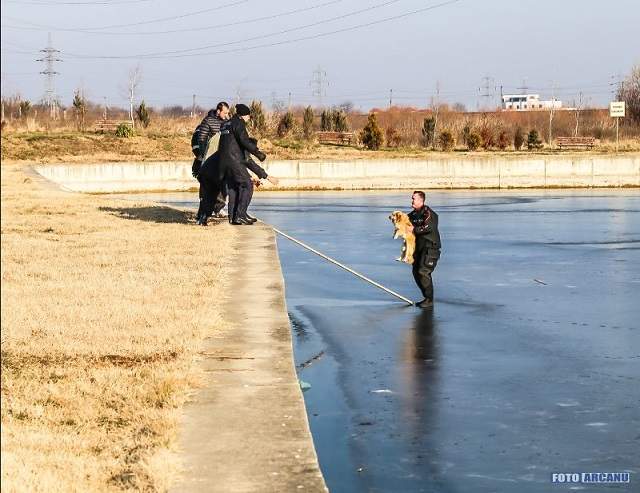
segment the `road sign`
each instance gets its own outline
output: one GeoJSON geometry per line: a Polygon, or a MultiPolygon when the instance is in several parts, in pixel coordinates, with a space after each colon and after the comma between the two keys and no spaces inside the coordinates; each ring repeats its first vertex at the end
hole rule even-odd
{"type": "Polygon", "coordinates": [[[618,101],[614,102],[610,102],[609,113],[610,111],[610,117],[625,117],[625,102],[623,101],[618,101]]]}

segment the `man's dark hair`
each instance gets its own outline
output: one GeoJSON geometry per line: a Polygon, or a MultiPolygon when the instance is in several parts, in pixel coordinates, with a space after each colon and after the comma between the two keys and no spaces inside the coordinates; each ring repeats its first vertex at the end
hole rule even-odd
{"type": "Polygon", "coordinates": [[[229,108],[229,104],[226,102],[222,101],[217,104],[216,109],[217,111],[221,111],[224,107],[229,108]]]}
{"type": "Polygon", "coordinates": [[[418,191],[414,191],[412,195],[416,195],[415,194],[419,195],[422,199],[424,202],[426,198],[426,195],[424,191],[416,190],[418,191]]]}

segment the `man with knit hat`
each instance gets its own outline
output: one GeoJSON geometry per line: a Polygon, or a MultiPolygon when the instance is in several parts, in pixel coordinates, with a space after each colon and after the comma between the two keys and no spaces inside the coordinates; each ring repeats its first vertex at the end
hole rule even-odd
{"type": "Polygon", "coordinates": [[[246,123],[250,118],[250,108],[243,104],[236,104],[235,109],[235,114],[231,119],[224,123],[220,130],[221,134],[219,148],[220,159],[219,166],[227,181],[230,202],[228,219],[231,224],[238,225],[250,225],[254,223],[245,216],[248,205],[251,198],[252,183],[248,174],[245,155],[245,151],[257,157],[261,162],[266,159],[266,155],[257,147],[257,141],[249,137],[246,127],[246,123]],[[233,196],[234,203],[232,208],[231,200],[233,196]]]}

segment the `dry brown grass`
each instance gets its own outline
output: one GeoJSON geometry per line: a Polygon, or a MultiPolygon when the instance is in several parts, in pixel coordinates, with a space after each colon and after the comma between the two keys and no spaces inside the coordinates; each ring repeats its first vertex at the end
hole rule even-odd
{"type": "Polygon", "coordinates": [[[23,161],[44,163],[67,162],[99,162],[188,160],[192,158],[189,136],[177,134],[152,134],[140,135],[130,138],[119,138],[111,134],[105,134],[70,132],[19,132],[15,133],[3,132],[2,139],[2,157],[5,162],[19,162],[23,161]]]}
{"type": "Polygon", "coordinates": [[[219,305],[226,273],[225,258],[233,241],[233,230],[225,224],[204,229],[188,223],[191,214],[148,204],[113,200],[108,198],[66,193],[45,186],[18,166],[2,164],[2,306],[2,406],[2,492],[112,491],[128,490],[159,491],[167,489],[177,465],[171,449],[176,433],[177,418],[187,390],[199,380],[192,364],[204,337],[226,328],[219,305]]]}
{"type": "MultiPolygon", "coordinates": [[[[31,163],[88,163],[134,161],[190,161],[192,157],[189,141],[190,137],[185,134],[159,134],[149,133],[127,139],[103,134],[69,132],[35,133],[10,133],[4,132],[2,138],[2,152],[3,160],[8,163],[26,162],[31,163]]],[[[433,158],[446,157],[447,153],[428,150],[415,144],[372,151],[361,148],[325,145],[294,139],[274,139],[262,138],[259,145],[268,155],[269,159],[314,160],[392,159],[399,158],[433,158]]],[[[531,151],[502,151],[493,150],[472,152],[470,155],[510,156],[529,155],[531,151]]],[[[620,152],[636,152],[640,150],[640,139],[623,139],[620,144],[620,152]]],[[[582,154],[590,152],[599,154],[610,153],[615,150],[615,144],[610,142],[602,143],[591,151],[577,151],[582,154]]],[[[535,152],[537,154],[554,154],[560,152],[556,149],[543,149],[535,152]]],[[[464,155],[467,150],[459,148],[455,151],[455,155],[464,155]]]]}

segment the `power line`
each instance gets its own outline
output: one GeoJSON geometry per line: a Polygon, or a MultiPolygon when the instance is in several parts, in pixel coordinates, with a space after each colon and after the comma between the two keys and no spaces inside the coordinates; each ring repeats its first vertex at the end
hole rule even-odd
{"type": "Polygon", "coordinates": [[[158,55],[169,55],[186,53],[227,46],[268,38],[301,30],[350,17],[361,14],[368,11],[385,7],[403,0],[388,0],[384,2],[367,8],[349,12],[345,14],[303,25],[271,33],[259,35],[239,40],[209,45],[201,46],[194,48],[167,51],[136,55],[135,58],[152,58],[158,55]]]}
{"type": "Polygon", "coordinates": [[[267,20],[271,20],[324,7],[344,1],[342,0],[332,0],[319,4],[308,7],[296,9],[275,14],[238,21],[191,28],[157,31],[129,32],[118,32],[102,31],[102,29],[106,29],[110,26],[97,27],[88,29],[76,28],[58,28],[37,24],[20,19],[8,17],[7,18],[12,20],[29,24],[35,27],[22,27],[2,25],[11,29],[26,30],[34,30],[38,31],[43,28],[50,29],[54,31],[73,32],[92,34],[108,35],[129,36],[137,36],[180,33],[183,32],[208,31],[215,29],[221,29],[263,21],[267,20]]]}
{"type": "Polygon", "coordinates": [[[624,84],[624,80],[620,74],[610,76],[610,81],[607,85],[611,87],[611,98],[615,101],[619,93],[620,95],[623,91],[624,84]]]}
{"type": "Polygon", "coordinates": [[[2,47],[3,51],[8,52],[6,53],[27,54],[31,55],[40,53],[39,49],[29,47],[6,40],[2,40],[2,45],[8,45],[14,48],[10,50],[8,50],[2,47]]]}
{"type": "Polygon", "coordinates": [[[112,5],[133,4],[150,2],[154,0],[127,0],[105,1],[93,1],[67,2],[63,1],[59,2],[49,1],[31,1],[5,0],[5,3],[10,3],[26,5],[55,6],[83,6],[106,5],[112,5]]]}
{"type": "Polygon", "coordinates": [[[522,82],[522,86],[515,89],[521,91],[521,93],[526,94],[528,93],[529,88],[527,84],[527,80],[525,77],[522,82]]]}
{"type": "MultiPolygon", "coordinates": [[[[98,27],[84,28],[88,31],[98,31],[111,28],[130,27],[150,24],[170,21],[198,15],[232,7],[251,1],[249,0],[239,0],[234,2],[196,11],[187,12],[187,13],[179,15],[153,19],[150,20],[124,24],[117,24],[98,27]]],[[[6,16],[4,16],[8,19],[20,22],[37,27],[59,31],[82,31],[82,29],[62,29],[44,25],[36,24],[29,21],[6,16]]]]}
{"type": "Polygon", "coordinates": [[[222,50],[210,52],[171,54],[173,52],[161,52],[153,56],[137,55],[80,55],[64,52],[69,56],[80,59],[162,59],[180,58],[241,52],[262,48],[278,46],[290,44],[301,41],[311,40],[372,26],[396,20],[456,3],[463,0],[449,0],[438,4],[410,11],[404,13],[357,25],[332,31],[282,41],[226,50],[222,50]]]}

